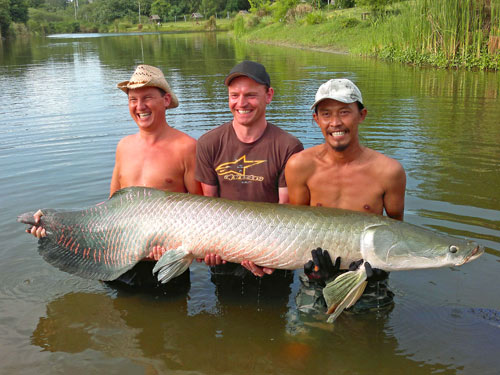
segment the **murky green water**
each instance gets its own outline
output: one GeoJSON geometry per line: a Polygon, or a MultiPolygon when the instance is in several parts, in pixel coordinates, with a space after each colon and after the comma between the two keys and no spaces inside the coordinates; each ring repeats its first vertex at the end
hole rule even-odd
{"type": "Polygon", "coordinates": [[[223,35],[173,34],[136,36],[69,36],[1,44],[0,53],[0,237],[0,373],[46,374],[65,373],[155,374],[160,373],[225,374],[403,374],[496,374],[500,365],[500,294],[497,281],[500,270],[500,126],[499,74],[423,69],[346,56],[259,45],[242,45],[223,35]],[[263,62],[269,70],[276,93],[267,118],[300,138],[307,148],[323,141],[320,132],[312,122],[309,108],[318,85],[331,78],[349,77],[360,86],[370,114],[361,129],[364,144],[400,160],[408,174],[406,220],[445,233],[472,238],[487,246],[487,253],[476,261],[459,268],[391,273],[390,285],[396,296],[392,311],[359,315],[343,314],[334,325],[306,325],[295,309],[294,298],[298,285],[296,280],[281,299],[224,299],[217,293],[205,266],[197,264],[192,267],[190,292],[173,297],[118,291],[96,281],[84,280],[59,271],[47,264],[36,252],[36,240],[23,233],[24,228],[15,222],[16,214],[42,207],[74,208],[90,205],[107,198],[116,142],[137,129],[129,117],[125,95],[114,86],[129,77],[138,62],[161,66],[182,104],[166,114],[170,124],[196,137],[230,118],[223,78],[235,63],[248,58],[263,62]]]}

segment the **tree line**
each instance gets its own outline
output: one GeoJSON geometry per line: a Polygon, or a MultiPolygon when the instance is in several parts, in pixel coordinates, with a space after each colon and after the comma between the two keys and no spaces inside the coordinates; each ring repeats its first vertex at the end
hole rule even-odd
{"type": "Polygon", "coordinates": [[[137,24],[149,22],[150,15],[158,15],[161,23],[176,19],[184,19],[184,16],[190,17],[192,13],[199,13],[208,17],[215,14],[223,14],[232,13],[250,8],[249,0],[0,0],[0,29],[2,37],[8,36],[10,32],[15,35],[17,30],[12,30],[13,25],[17,25],[18,30],[25,25],[26,31],[44,34],[56,32],[80,32],[113,31],[108,26],[119,23],[137,24]]]}

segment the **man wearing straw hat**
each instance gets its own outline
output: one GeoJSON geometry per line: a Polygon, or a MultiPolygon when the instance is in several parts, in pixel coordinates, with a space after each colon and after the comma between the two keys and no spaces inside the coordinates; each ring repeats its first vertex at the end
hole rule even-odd
{"type": "MultiPolygon", "coordinates": [[[[110,197],[117,190],[131,186],[146,186],[169,191],[196,194],[202,194],[200,183],[194,179],[195,167],[196,140],[184,133],[171,127],[166,120],[166,109],[176,108],[178,104],[178,99],[171,89],[160,69],[147,65],[138,65],[130,80],[118,83],[117,87],[127,94],[129,111],[132,118],[136,123],[139,129],[138,133],[127,136],[120,140],[117,146],[115,163],[110,186],[110,197]]],[[[153,262],[140,262],[132,269],[121,276],[118,280],[134,286],[157,286],[156,278],[152,277],[153,262]]],[[[146,260],[158,260],[162,253],[162,249],[157,246],[146,260]]],[[[45,229],[35,226],[29,231],[39,238],[45,235],[45,229]]],[[[176,279],[189,280],[189,270],[176,279]]],[[[35,217],[39,219],[41,215],[40,210],[35,217]]]]}
{"type": "Polygon", "coordinates": [[[178,107],[178,100],[165,79],[161,70],[155,67],[147,65],[139,65],[129,80],[119,83],[118,87],[128,95],[129,112],[139,128],[139,132],[124,138],[119,142],[116,152],[116,161],[111,182],[110,195],[119,189],[129,186],[146,186],[174,192],[188,192],[194,194],[201,194],[200,184],[194,179],[195,164],[196,140],[184,133],[171,127],[166,121],[165,110],[178,107]]]}

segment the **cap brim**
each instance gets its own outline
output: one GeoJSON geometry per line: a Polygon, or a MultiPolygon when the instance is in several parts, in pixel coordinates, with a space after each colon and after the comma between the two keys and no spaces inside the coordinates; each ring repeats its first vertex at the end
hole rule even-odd
{"type": "Polygon", "coordinates": [[[250,74],[246,73],[239,72],[235,72],[235,73],[230,74],[225,78],[224,83],[227,86],[229,86],[230,82],[234,79],[241,76],[245,76],[251,79],[260,84],[267,85],[267,83],[250,74]]]}
{"type": "MultiPolygon", "coordinates": [[[[358,100],[351,101],[339,100],[339,98],[331,97],[324,97],[314,102],[314,104],[309,108],[312,110],[316,109],[315,108],[320,102],[325,100],[328,99],[334,100],[342,103],[349,104],[358,102],[358,100]]],[[[362,104],[361,100],[360,103],[362,104]]]]}

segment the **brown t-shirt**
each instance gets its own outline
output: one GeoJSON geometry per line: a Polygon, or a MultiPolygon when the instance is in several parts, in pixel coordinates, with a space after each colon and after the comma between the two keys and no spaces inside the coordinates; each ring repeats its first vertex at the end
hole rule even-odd
{"type": "Polygon", "coordinates": [[[290,156],[297,152],[303,150],[303,145],[298,139],[276,126],[268,122],[266,129],[260,138],[254,142],[248,143],[241,142],[237,137],[231,122],[228,122],[208,132],[199,138],[197,145],[197,161],[195,177],[199,181],[207,185],[219,186],[220,197],[235,200],[240,200],[277,203],[279,200],[278,187],[286,187],[284,172],[285,165],[290,156]]]}

